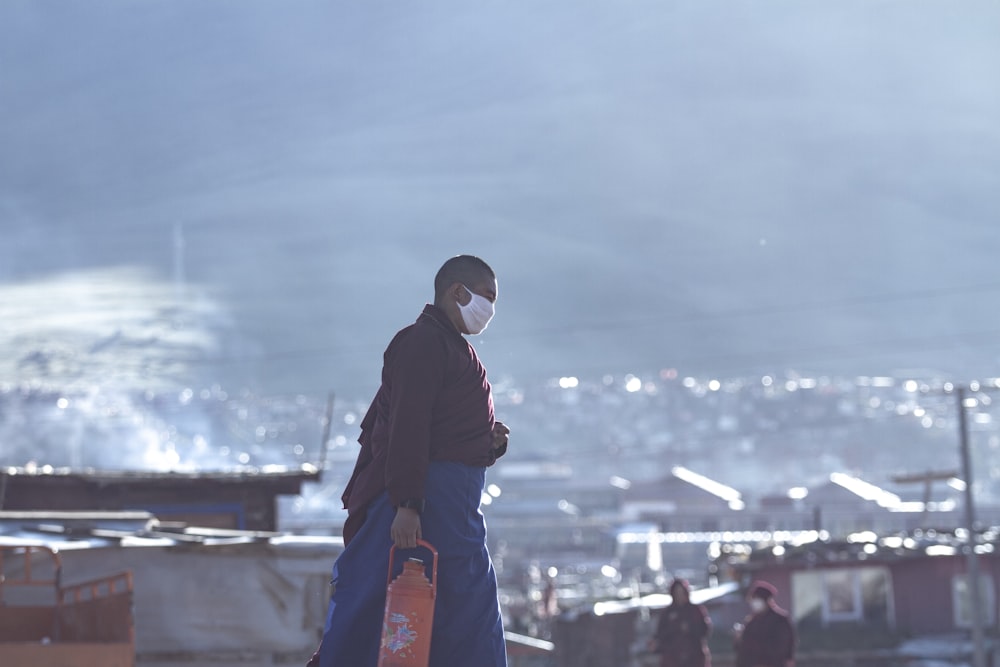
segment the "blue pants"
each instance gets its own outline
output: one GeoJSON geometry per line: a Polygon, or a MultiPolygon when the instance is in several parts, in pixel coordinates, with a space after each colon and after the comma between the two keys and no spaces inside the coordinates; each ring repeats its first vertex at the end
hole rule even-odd
{"type": "MultiPolygon", "coordinates": [[[[502,622],[497,597],[496,576],[485,544],[486,528],[479,506],[485,479],[485,469],[456,463],[435,461],[430,463],[426,484],[426,507],[421,517],[422,537],[438,550],[438,577],[429,667],[505,667],[507,663],[502,622]]],[[[334,593],[329,608],[320,653],[320,667],[376,667],[380,645],[391,541],[389,528],[396,513],[384,492],[370,504],[364,523],[333,566],[334,593]]],[[[396,551],[394,577],[408,556],[430,558],[425,549],[396,551]]]]}

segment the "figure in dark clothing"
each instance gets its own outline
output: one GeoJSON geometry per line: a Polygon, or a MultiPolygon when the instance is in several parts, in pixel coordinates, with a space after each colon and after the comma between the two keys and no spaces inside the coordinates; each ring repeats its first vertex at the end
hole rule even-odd
{"type": "Polygon", "coordinates": [[[675,579],[670,586],[671,604],[661,611],[655,636],[651,643],[651,649],[661,654],[661,667],[710,667],[710,655],[706,641],[711,629],[711,623],[707,613],[703,606],[693,604],[690,600],[690,589],[687,580],[675,579]]]}
{"type": "Polygon", "coordinates": [[[748,593],[748,601],[753,611],[744,622],[741,629],[738,625],[735,643],[737,658],[735,667],[793,667],[796,639],[793,625],[787,613],[774,602],[775,588],[770,583],[759,581],[753,584],[748,593]]]}
{"type": "Polygon", "coordinates": [[[435,303],[426,305],[415,322],[399,331],[384,352],[381,385],[361,425],[360,449],[354,471],[342,498],[349,515],[344,527],[345,548],[333,567],[334,588],[320,649],[309,664],[321,667],[375,667],[380,649],[390,548],[411,549],[420,538],[434,545],[439,554],[430,667],[506,667],[506,655],[495,573],[486,545],[486,526],[480,507],[487,468],[506,452],[510,429],[494,418],[493,400],[485,369],[465,336],[481,333],[493,317],[498,288],[494,271],[479,258],[463,254],[446,261],[434,278],[435,303]]]}

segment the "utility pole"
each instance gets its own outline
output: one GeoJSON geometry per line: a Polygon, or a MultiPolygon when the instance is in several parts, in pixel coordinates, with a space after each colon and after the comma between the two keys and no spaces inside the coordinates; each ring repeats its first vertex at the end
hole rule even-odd
{"type": "Polygon", "coordinates": [[[319,454],[318,468],[319,470],[319,479],[321,479],[326,466],[332,422],[334,411],[335,394],[332,391],[328,394],[327,407],[322,431],[321,442],[321,448],[319,454]]]}
{"type": "Polygon", "coordinates": [[[966,583],[970,607],[970,617],[972,634],[974,667],[986,667],[984,647],[981,595],[979,579],[978,556],[976,552],[977,543],[973,499],[973,484],[966,407],[966,388],[959,386],[957,390],[962,472],[965,481],[964,496],[966,530],[968,535],[966,583]]]}

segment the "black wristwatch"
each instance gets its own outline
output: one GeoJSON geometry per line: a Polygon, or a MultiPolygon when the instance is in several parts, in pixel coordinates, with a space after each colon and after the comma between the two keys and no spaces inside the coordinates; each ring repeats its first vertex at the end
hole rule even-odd
{"type": "Polygon", "coordinates": [[[402,500],[396,507],[400,507],[416,510],[418,514],[423,512],[425,505],[425,501],[422,499],[412,499],[414,498],[402,500]]]}

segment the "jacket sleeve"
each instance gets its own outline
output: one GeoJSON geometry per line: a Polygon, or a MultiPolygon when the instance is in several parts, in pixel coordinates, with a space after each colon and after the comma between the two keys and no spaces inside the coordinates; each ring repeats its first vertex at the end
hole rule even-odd
{"type": "Polygon", "coordinates": [[[444,378],[445,350],[439,342],[422,335],[416,330],[412,330],[406,335],[399,336],[387,353],[385,369],[390,388],[388,399],[388,438],[385,477],[390,502],[395,506],[407,499],[423,499],[425,481],[430,455],[430,436],[434,407],[443,386],[444,378]]]}
{"type": "Polygon", "coordinates": [[[700,618],[699,637],[705,640],[711,633],[712,628],[711,621],[706,608],[703,606],[697,606],[700,618]]]}
{"type": "MultiPolygon", "coordinates": [[[[507,453],[508,447],[508,443],[504,443],[504,444],[497,448],[492,449],[492,459],[489,463],[489,465],[493,465],[496,461],[498,459],[507,453]]],[[[504,425],[501,421],[497,420],[493,423],[504,425]]]]}

